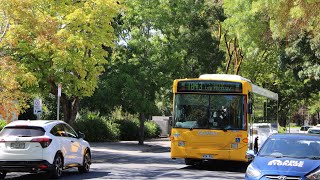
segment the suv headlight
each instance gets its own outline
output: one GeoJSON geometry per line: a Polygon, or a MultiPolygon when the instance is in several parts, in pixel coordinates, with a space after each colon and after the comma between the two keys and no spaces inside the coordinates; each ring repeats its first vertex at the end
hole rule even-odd
{"type": "Polygon", "coordinates": [[[251,163],[247,168],[246,173],[247,176],[254,177],[259,177],[261,174],[261,172],[253,166],[252,165],[251,163]]]}
{"type": "Polygon", "coordinates": [[[319,168],[307,176],[307,179],[310,180],[316,180],[320,179],[320,169],[319,168]]]}

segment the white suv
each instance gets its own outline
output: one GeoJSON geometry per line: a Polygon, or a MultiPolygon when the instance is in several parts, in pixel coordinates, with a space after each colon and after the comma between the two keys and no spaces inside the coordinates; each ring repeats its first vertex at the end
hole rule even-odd
{"type": "Polygon", "coordinates": [[[75,132],[72,127],[63,121],[51,120],[18,120],[10,123],[4,127],[0,133],[0,177],[2,180],[6,176],[7,172],[28,172],[35,173],[43,171],[47,172],[53,178],[59,178],[62,174],[62,170],[71,167],[78,167],[79,172],[84,173],[89,172],[91,161],[91,155],[90,146],[88,142],[84,140],[84,134],[75,132]]]}

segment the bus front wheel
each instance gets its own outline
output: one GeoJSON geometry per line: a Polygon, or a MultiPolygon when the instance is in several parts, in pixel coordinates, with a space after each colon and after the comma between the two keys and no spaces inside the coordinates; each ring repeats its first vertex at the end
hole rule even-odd
{"type": "Polygon", "coordinates": [[[194,165],[195,163],[195,161],[193,159],[185,158],[185,164],[188,165],[194,165]]]}
{"type": "Polygon", "coordinates": [[[185,158],[185,164],[188,165],[201,165],[202,164],[202,160],[200,159],[195,159],[185,158]]]}

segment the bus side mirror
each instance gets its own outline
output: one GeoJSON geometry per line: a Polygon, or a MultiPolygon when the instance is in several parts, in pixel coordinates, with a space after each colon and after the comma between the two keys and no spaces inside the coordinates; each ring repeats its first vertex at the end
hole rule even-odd
{"type": "Polygon", "coordinates": [[[252,103],[250,101],[247,105],[247,107],[248,111],[247,109],[248,114],[252,114],[253,113],[252,110],[252,103]]]}
{"type": "Polygon", "coordinates": [[[172,126],[172,116],[169,116],[169,125],[172,126]]]}

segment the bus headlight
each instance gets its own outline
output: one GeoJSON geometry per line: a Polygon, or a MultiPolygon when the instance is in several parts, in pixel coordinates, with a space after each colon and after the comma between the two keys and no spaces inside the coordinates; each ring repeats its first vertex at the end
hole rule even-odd
{"type": "Polygon", "coordinates": [[[184,147],[185,146],[185,142],[183,141],[179,141],[178,144],[178,146],[184,147]]]}
{"type": "Polygon", "coordinates": [[[317,169],[317,170],[308,175],[307,178],[309,180],[315,180],[320,179],[320,169],[317,169]]]}
{"type": "Polygon", "coordinates": [[[254,177],[259,177],[261,174],[261,172],[255,168],[250,164],[247,168],[246,173],[247,176],[254,177]]]}

